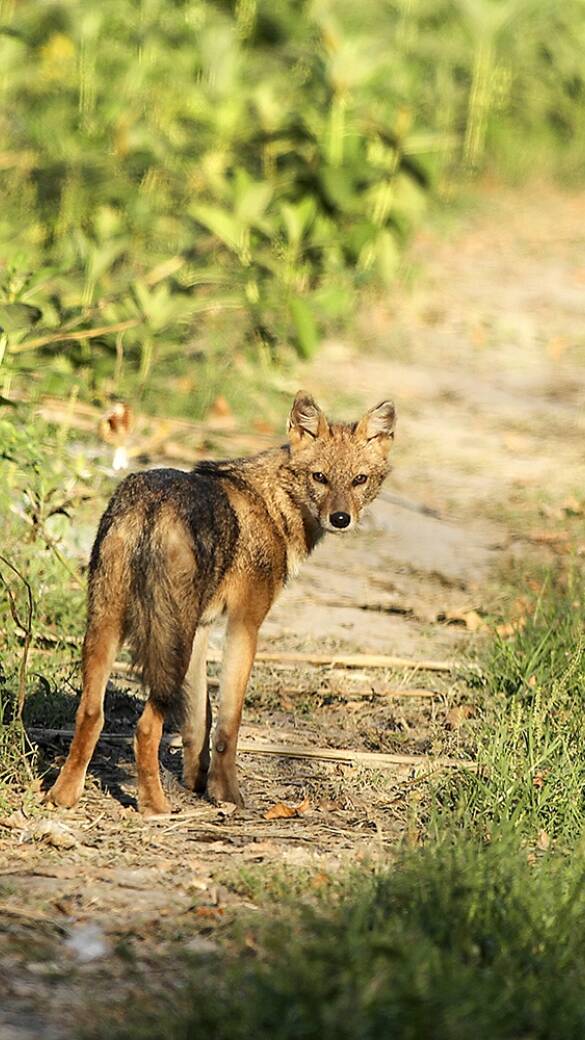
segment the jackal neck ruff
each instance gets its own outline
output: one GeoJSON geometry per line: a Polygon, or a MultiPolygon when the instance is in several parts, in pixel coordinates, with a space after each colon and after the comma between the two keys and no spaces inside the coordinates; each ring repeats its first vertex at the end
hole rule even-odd
{"type": "Polygon", "coordinates": [[[295,470],[289,444],[253,456],[220,461],[201,461],[192,471],[193,478],[200,476],[215,478],[224,489],[237,515],[247,505],[252,508],[259,522],[252,525],[239,525],[239,548],[247,554],[252,548],[253,556],[258,559],[258,542],[271,542],[269,554],[282,581],[294,575],[299,565],[313,550],[325,533],[318,520],[311,512],[306,500],[304,482],[295,470]],[[254,542],[253,547],[244,543],[254,542]]]}

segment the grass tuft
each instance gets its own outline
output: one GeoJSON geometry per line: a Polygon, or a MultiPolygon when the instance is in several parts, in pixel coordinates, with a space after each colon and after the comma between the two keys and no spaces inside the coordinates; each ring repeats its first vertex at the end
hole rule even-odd
{"type": "MultiPolygon", "coordinates": [[[[484,699],[485,717],[479,740],[478,758],[482,766],[478,774],[449,777],[438,793],[440,806],[456,826],[486,837],[503,827],[510,827],[528,841],[557,841],[564,847],[572,846],[585,827],[585,757],[582,752],[585,727],[585,641],[582,622],[585,611],[585,576],[581,567],[572,565],[530,579],[521,601],[522,613],[514,623],[497,627],[505,633],[494,631],[485,668],[484,699]]],[[[441,818],[434,822],[435,829],[444,826],[441,818]]]]}

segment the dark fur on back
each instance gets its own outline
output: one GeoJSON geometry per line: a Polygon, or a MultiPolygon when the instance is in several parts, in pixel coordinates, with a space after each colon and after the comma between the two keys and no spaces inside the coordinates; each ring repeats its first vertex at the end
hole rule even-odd
{"type": "Polygon", "coordinates": [[[188,664],[195,630],[232,561],[239,534],[239,524],[216,469],[206,464],[190,473],[169,469],[158,469],[131,475],[118,488],[100,522],[90,561],[89,590],[90,621],[94,610],[103,610],[99,587],[108,582],[111,594],[113,576],[123,602],[111,605],[120,610],[124,637],[129,643],[132,656],[155,703],[165,710],[180,711],[181,685],[188,664]]]}

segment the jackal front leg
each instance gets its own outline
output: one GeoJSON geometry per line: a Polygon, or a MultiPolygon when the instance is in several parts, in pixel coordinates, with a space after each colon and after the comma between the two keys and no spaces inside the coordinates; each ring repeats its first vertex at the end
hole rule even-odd
{"type": "Polygon", "coordinates": [[[207,686],[207,655],[208,629],[203,627],[196,631],[188,670],[184,680],[185,712],[182,728],[183,756],[183,779],[187,788],[198,793],[204,793],[206,789],[210,758],[209,740],[212,718],[210,701],[207,686]]]}
{"type": "Polygon", "coordinates": [[[220,703],[218,717],[213,739],[211,765],[207,787],[208,797],[214,802],[227,801],[243,807],[243,800],[239,790],[236,767],[237,744],[244,697],[256,650],[259,623],[250,617],[238,614],[229,617],[220,683],[220,703]]]}

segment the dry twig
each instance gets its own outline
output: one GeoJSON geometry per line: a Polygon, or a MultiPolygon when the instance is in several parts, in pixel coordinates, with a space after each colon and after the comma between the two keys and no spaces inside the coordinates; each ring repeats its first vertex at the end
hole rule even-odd
{"type": "Polygon", "coordinates": [[[32,621],[34,614],[34,600],[30,584],[21,572],[4,556],[0,554],[0,561],[12,570],[25,586],[27,594],[27,617],[26,624],[22,623],[18,613],[14,596],[9,584],[0,571],[0,580],[6,589],[10,610],[14,623],[24,635],[24,643],[19,672],[19,680],[17,704],[17,714],[21,719],[26,695],[26,681],[28,658],[32,636],[32,621]]]}
{"type": "MultiPolygon", "coordinates": [[[[356,667],[385,668],[406,668],[422,671],[451,672],[457,667],[456,662],[445,660],[433,660],[427,659],[415,660],[389,655],[363,654],[350,654],[344,655],[307,653],[303,652],[268,652],[258,651],[254,660],[261,662],[277,662],[300,663],[348,668],[356,667]]],[[[221,652],[212,649],[208,653],[208,660],[213,661],[221,660],[221,652]]]]}
{"type": "MultiPolygon", "coordinates": [[[[470,760],[440,756],[436,757],[379,752],[370,752],[350,749],[316,748],[307,745],[281,744],[270,743],[256,744],[243,739],[239,742],[238,749],[241,753],[257,755],[278,755],[284,757],[302,759],[316,759],[368,766],[383,769],[403,765],[428,769],[434,771],[439,768],[459,768],[477,770],[477,763],[470,760]]],[[[35,729],[28,731],[34,739],[50,739],[54,737],[73,737],[73,731],[66,729],[35,729]]],[[[134,738],[125,735],[102,732],[100,739],[115,744],[131,744],[134,738]]],[[[181,746],[180,741],[176,736],[163,736],[162,743],[176,748],[181,746]]]]}

